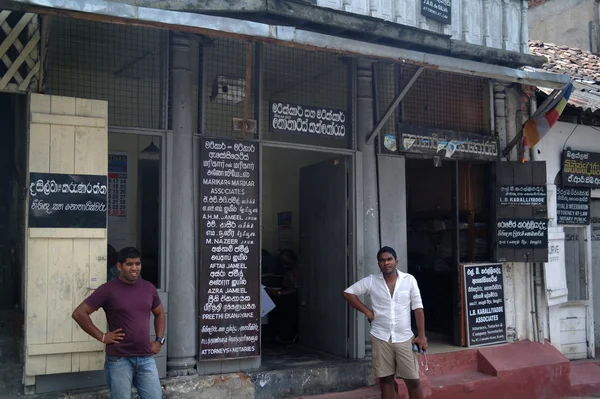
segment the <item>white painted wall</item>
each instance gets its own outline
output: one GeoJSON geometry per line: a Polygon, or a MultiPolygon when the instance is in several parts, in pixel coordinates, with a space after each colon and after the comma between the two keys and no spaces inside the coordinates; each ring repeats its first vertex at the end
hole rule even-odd
{"type": "MultiPolygon", "coordinates": [[[[593,295],[593,282],[591,278],[586,295],[580,296],[571,293],[568,298],[575,298],[579,300],[570,300],[563,303],[549,306],[545,294],[541,302],[545,305],[548,313],[547,337],[553,345],[569,358],[573,359],[589,357],[594,355],[595,347],[594,336],[593,295]],[[590,345],[582,348],[582,338],[584,334],[590,345]]],[[[563,227],[556,224],[556,202],[554,198],[556,183],[560,182],[558,175],[560,172],[561,156],[563,149],[583,150],[593,152],[600,152],[600,131],[593,127],[562,122],[558,122],[533,150],[533,159],[546,161],[548,197],[548,208],[549,226],[556,232],[566,231],[563,227]]],[[[587,276],[592,276],[594,267],[592,256],[591,227],[578,229],[585,238],[582,254],[586,259],[585,266],[587,276]]],[[[545,276],[544,290],[545,292],[547,280],[561,278],[557,273],[568,274],[565,258],[561,257],[562,270],[559,265],[552,269],[546,268],[546,273],[555,273],[545,276]]],[[[566,238],[563,247],[567,245],[566,238]]]]}
{"type": "Polygon", "coordinates": [[[437,33],[451,35],[453,39],[465,41],[469,43],[513,51],[527,52],[527,0],[451,0],[452,16],[452,25],[446,25],[421,15],[421,0],[317,0],[317,5],[343,11],[370,16],[401,24],[428,30],[437,33]]]}
{"type": "Polygon", "coordinates": [[[589,22],[594,20],[595,0],[549,0],[544,3],[530,8],[528,15],[529,35],[530,39],[572,47],[576,47],[585,50],[590,50],[589,29],[589,22]]]}

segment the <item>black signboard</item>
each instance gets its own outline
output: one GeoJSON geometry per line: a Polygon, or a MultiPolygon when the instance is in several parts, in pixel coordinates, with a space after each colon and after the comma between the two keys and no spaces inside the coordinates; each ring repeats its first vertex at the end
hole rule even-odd
{"type": "Polygon", "coordinates": [[[544,185],[501,185],[499,188],[499,200],[500,206],[546,206],[547,201],[546,186],[544,185]]]}
{"type": "Polygon", "coordinates": [[[29,197],[29,219],[28,226],[32,228],[106,228],[107,222],[107,177],[103,175],[86,175],[39,173],[32,173],[30,174],[29,197]]]}
{"type": "Polygon", "coordinates": [[[465,306],[468,346],[479,346],[506,342],[506,331],[502,263],[497,264],[485,264],[463,265],[463,273],[465,306]]]}
{"type": "Polygon", "coordinates": [[[600,153],[594,153],[583,151],[564,150],[562,154],[562,186],[577,187],[600,188],[600,153]]]}
{"type": "Polygon", "coordinates": [[[317,107],[298,105],[280,101],[270,101],[270,114],[269,122],[271,131],[276,133],[295,134],[301,134],[326,137],[331,138],[343,139],[347,137],[349,124],[348,116],[346,111],[317,107]]]}
{"type": "Polygon", "coordinates": [[[433,155],[444,157],[450,159],[468,159],[497,160],[499,155],[499,142],[494,136],[473,133],[455,132],[455,131],[424,127],[399,122],[398,127],[399,136],[398,145],[400,152],[433,155]]]}
{"type": "Polygon", "coordinates": [[[557,224],[562,225],[588,225],[590,222],[590,194],[591,190],[587,188],[563,187],[557,186],[557,224]]]}
{"type": "Polygon", "coordinates": [[[451,13],[452,4],[452,0],[421,0],[421,14],[424,16],[445,24],[450,25],[451,23],[452,11],[451,13]]]}
{"type": "Polygon", "coordinates": [[[498,248],[510,248],[521,249],[548,248],[548,219],[528,219],[512,218],[510,219],[497,219],[496,224],[496,230],[497,244],[498,248]]]}
{"type": "Polygon", "coordinates": [[[201,218],[199,283],[200,311],[200,360],[206,360],[253,357],[260,355],[260,275],[259,258],[260,254],[259,239],[259,167],[258,144],[233,140],[203,138],[201,146],[201,218]]]}

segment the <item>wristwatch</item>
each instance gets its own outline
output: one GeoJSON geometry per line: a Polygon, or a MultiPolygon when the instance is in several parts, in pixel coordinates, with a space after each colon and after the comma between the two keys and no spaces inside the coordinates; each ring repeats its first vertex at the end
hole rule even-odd
{"type": "Polygon", "coordinates": [[[162,345],[166,342],[166,338],[162,337],[156,337],[156,339],[154,339],[162,345]]]}

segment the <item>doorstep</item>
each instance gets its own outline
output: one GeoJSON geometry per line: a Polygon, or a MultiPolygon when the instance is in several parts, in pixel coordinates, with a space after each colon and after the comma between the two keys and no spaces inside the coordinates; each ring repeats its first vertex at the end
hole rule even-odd
{"type": "MultiPolygon", "coordinates": [[[[596,361],[571,362],[549,343],[543,344],[527,341],[517,343],[444,354],[428,355],[428,372],[421,366],[421,380],[426,399],[550,399],[600,394],[600,363],[596,361]]],[[[313,399],[374,399],[380,397],[378,387],[374,386],[348,392],[314,396],[313,399]]],[[[408,399],[406,388],[400,380],[398,399],[408,399]]]]}
{"type": "MultiPolygon", "coordinates": [[[[203,376],[192,376],[168,378],[161,380],[164,398],[191,399],[279,399],[321,394],[336,391],[343,392],[374,384],[375,380],[371,378],[371,362],[362,360],[336,359],[313,362],[300,362],[291,365],[288,363],[284,366],[243,373],[203,376]]],[[[75,391],[27,396],[28,399],[111,399],[108,389],[91,390],[75,391]]]]}

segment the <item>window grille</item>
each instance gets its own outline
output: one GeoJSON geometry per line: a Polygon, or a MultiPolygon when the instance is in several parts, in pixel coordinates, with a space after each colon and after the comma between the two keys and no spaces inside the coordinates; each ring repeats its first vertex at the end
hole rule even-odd
{"type": "MultiPolygon", "coordinates": [[[[489,88],[487,79],[464,75],[441,72],[431,69],[425,69],[410,89],[402,102],[402,109],[401,118],[403,122],[417,125],[463,132],[489,134],[490,130],[489,117],[489,88]]],[[[400,87],[404,87],[418,67],[409,65],[402,65],[400,72],[400,87]]]]}
{"type": "Polygon", "coordinates": [[[103,100],[108,101],[109,125],[116,126],[147,128],[161,128],[161,80],[164,76],[165,31],[156,29],[73,19],[58,17],[53,17],[50,24],[48,47],[47,77],[45,91],[49,94],[103,100]]]}

